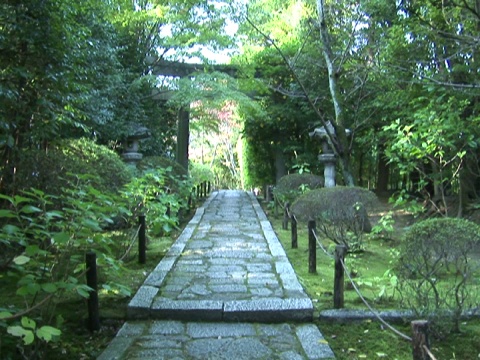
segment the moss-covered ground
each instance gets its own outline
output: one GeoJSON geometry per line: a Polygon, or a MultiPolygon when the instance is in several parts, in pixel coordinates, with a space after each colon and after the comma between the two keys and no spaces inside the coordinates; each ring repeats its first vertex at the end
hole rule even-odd
{"type": "MultiPolygon", "coordinates": [[[[325,323],[315,320],[338,359],[392,359],[403,360],[412,359],[412,345],[387,329],[378,321],[365,321],[342,324],[325,323]]],[[[394,285],[393,268],[397,254],[396,248],[398,244],[393,239],[365,238],[365,252],[348,255],[345,262],[362,294],[373,308],[378,310],[395,309],[399,306],[394,285]]],[[[319,311],[333,308],[333,288],[334,262],[319,246],[317,250],[317,273],[308,273],[308,236],[306,224],[298,224],[298,249],[291,249],[291,230],[283,230],[281,218],[274,216],[274,211],[265,210],[293,266],[300,281],[313,301],[317,311],[316,320],[319,311]]],[[[480,359],[480,321],[478,318],[463,322],[460,333],[450,334],[443,339],[430,338],[432,352],[438,360],[449,360],[458,359],[469,360],[480,359]]],[[[352,309],[367,309],[367,308],[346,278],[345,308],[352,309]]],[[[409,324],[399,325],[395,324],[394,328],[411,337],[412,332],[409,324]]],[[[332,252],[332,243],[327,240],[321,240],[322,246],[332,252]]]]}

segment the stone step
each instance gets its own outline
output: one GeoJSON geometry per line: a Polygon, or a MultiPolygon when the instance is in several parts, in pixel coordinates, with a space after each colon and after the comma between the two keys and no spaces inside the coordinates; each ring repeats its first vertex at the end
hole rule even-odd
{"type": "MultiPolygon", "coordinates": [[[[129,304],[128,311],[128,318],[137,320],[142,319],[160,319],[200,321],[253,322],[275,323],[288,321],[299,322],[311,322],[313,319],[313,304],[309,298],[294,298],[282,299],[267,298],[263,299],[227,301],[203,300],[154,300],[151,306],[145,306],[141,304],[135,305],[133,301],[129,304]]],[[[142,293],[148,296],[148,288],[143,291],[139,291],[137,295],[142,293]]],[[[156,291],[152,288],[152,294],[156,291]]]]}
{"type": "Polygon", "coordinates": [[[202,322],[160,321],[145,321],[139,322],[129,321],[123,325],[116,337],[97,360],[105,360],[194,359],[223,359],[227,360],[286,359],[298,360],[305,359],[335,359],[334,355],[323,336],[314,324],[263,324],[241,323],[202,322]]]}

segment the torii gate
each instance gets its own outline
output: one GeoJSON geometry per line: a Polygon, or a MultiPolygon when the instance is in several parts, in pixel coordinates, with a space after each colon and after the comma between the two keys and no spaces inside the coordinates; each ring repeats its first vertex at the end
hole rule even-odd
{"type": "MultiPolygon", "coordinates": [[[[231,76],[236,77],[237,75],[238,69],[231,65],[221,65],[195,64],[185,63],[163,60],[158,60],[148,59],[147,61],[152,64],[152,74],[155,75],[171,76],[176,77],[192,77],[195,73],[202,72],[209,69],[226,73],[231,76]]],[[[189,149],[189,111],[183,108],[179,112],[178,117],[177,138],[176,161],[188,171],[189,149]]]]}

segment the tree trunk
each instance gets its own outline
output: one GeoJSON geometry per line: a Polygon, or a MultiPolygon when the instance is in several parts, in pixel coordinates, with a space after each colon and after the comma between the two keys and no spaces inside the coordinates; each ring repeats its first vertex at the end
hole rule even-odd
{"type": "Polygon", "coordinates": [[[287,174],[286,166],[285,161],[285,157],[283,152],[283,148],[279,146],[278,145],[275,149],[275,172],[276,178],[275,176],[276,183],[277,185],[280,179],[281,178],[287,174]]]}
{"type": "Polygon", "coordinates": [[[333,145],[333,150],[338,159],[344,182],[346,186],[354,186],[355,183],[350,163],[350,157],[349,144],[346,131],[340,93],[338,89],[338,82],[339,70],[335,65],[333,61],[334,58],[330,42],[330,36],[326,25],[324,0],[317,0],[317,8],[319,20],[320,35],[323,47],[322,49],[328,71],[330,92],[335,112],[335,119],[332,123],[334,130],[335,136],[332,134],[328,134],[333,145]]]}
{"type": "Polygon", "coordinates": [[[387,194],[388,190],[390,167],[388,163],[384,153],[385,147],[383,144],[380,144],[378,150],[377,174],[377,178],[376,191],[377,194],[387,194]]]}
{"type": "Polygon", "coordinates": [[[177,140],[176,159],[177,163],[178,163],[188,171],[189,151],[189,112],[182,108],[179,112],[178,117],[177,140]]]}

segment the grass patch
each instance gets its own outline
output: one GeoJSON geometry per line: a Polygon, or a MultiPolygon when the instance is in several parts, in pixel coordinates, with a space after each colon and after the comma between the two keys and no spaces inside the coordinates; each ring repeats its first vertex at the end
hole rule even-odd
{"type": "MultiPolygon", "coordinates": [[[[412,359],[412,351],[410,343],[402,339],[376,321],[364,321],[345,324],[323,323],[317,320],[317,324],[339,360],[372,359],[391,359],[403,360],[412,359]]],[[[347,256],[346,263],[363,295],[376,310],[394,309],[399,307],[394,285],[392,269],[398,256],[396,249],[398,243],[391,239],[387,241],[381,239],[367,238],[365,242],[365,252],[347,256]]],[[[333,281],[334,273],[333,260],[320,249],[317,250],[317,274],[308,274],[308,236],[306,224],[298,224],[298,249],[291,249],[291,230],[282,230],[282,220],[265,209],[268,217],[301,283],[314,303],[316,320],[319,311],[333,308],[333,281]]],[[[480,359],[480,320],[477,318],[461,323],[461,333],[453,333],[442,339],[430,339],[432,352],[438,360],[469,360],[480,359]]],[[[346,279],[345,308],[352,309],[367,309],[356,293],[346,279]]],[[[395,325],[395,328],[411,337],[410,324],[395,325]]],[[[322,243],[329,251],[333,250],[331,241],[325,239],[322,243]]]]}
{"type": "MultiPolygon", "coordinates": [[[[395,244],[391,241],[365,239],[365,252],[348,255],[345,261],[346,265],[350,270],[358,287],[362,289],[365,298],[376,305],[380,309],[390,309],[395,307],[393,300],[395,295],[392,280],[392,274],[391,270],[396,256],[395,244]]],[[[292,264],[300,281],[315,304],[316,310],[332,309],[333,305],[334,260],[318,247],[317,254],[317,273],[313,274],[308,272],[308,236],[306,224],[298,223],[298,249],[291,249],[291,230],[282,230],[282,220],[269,215],[270,221],[292,264]]],[[[364,308],[363,304],[352,287],[347,284],[345,294],[345,307],[353,309],[364,308]]],[[[323,246],[331,254],[334,249],[334,244],[328,240],[320,240],[323,246]]]]}

